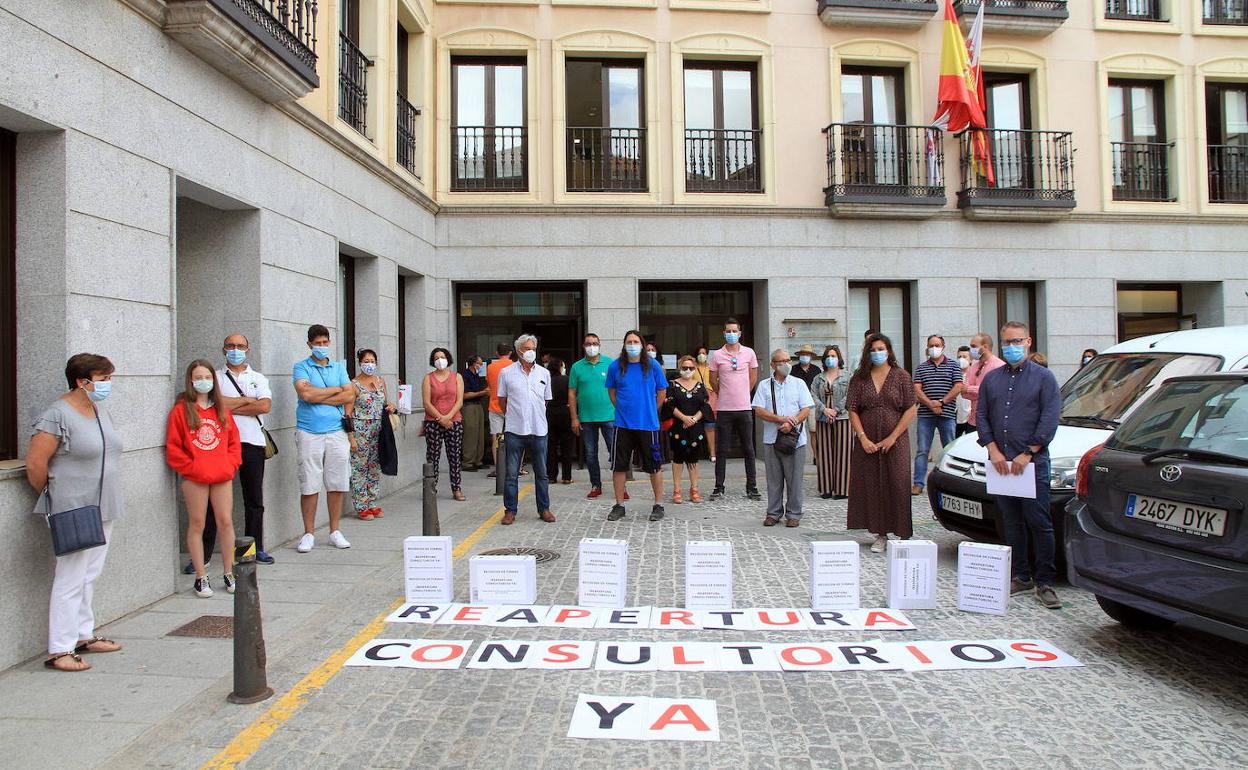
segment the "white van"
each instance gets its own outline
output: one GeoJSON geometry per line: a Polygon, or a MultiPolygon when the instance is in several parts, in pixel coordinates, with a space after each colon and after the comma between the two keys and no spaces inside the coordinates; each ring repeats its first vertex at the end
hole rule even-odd
{"type": "MultiPolygon", "coordinates": [[[[1063,385],[1061,419],[1055,438],[1049,445],[1052,493],[1050,510],[1057,532],[1057,543],[1062,543],[1063,510],[1074,493],[1077,463],[1086,451],[1106,440],[1117,425],[1165,380],[1175,376],[1248,369],[1248,325],[1178,331],[1133,339],[1116,345],[1099,354],[1063,385]]],[[[987,449],[979,445],[974,431],[958,438],[944,449],[928,479],[926,487],[933,512],[944,527],[978,540],[1003,543],[1004,535],[993,497],[986,493],[987,449]]]]}

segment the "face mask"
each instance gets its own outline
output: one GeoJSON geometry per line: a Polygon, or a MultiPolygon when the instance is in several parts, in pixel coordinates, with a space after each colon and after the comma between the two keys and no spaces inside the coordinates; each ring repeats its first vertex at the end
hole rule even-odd
{"type": "Polygon", "coordinates": [[[236,349],[226,350],[226,357],[227,363],[234,366],[241,365],[245,360],[247,355],[245,351],[236,349]]]}
{"type": "Polygon", "coordinates": [[[532,364],[536,359],[537,355],[535,350],[530,349],[523,352],[521,355],[522,360],[528,363],[532,364]]]}
{"type": "Polygon", "coordinates": [[[970,348],[970,353],[972,360],[979,360],[981,356],[981,349],[975,345],[970,348]]]}
{"type": "Polygon", "coordinates": [[[639,357],[641,350],[641,346],[637,344],[626,344],[624,347],[626,355],[632,358],[639,357]]]}
{"type": "Polygon", "coordinates": [[[600,349],[598,345],[589,345],[584,348],[586,356],[591,358],[599,355],[599,351],[600,349]]]}
{"type": "Polygon", "coordinates": [[[1082,363],[1083,365],[1087,365],[1093,359],[1090,357],[1086,357],[1086,356],[1082,358],[1082,363]]]}
{"type": "Polygon", "coordinates": [[[94,402],[100,402],[108,398],[111,393],[112,385],[112,381],[93,381],[94,390],[85,390],[90,400],[94,402]]]}
{"type": "Polygon", "coordinates": [[[707,354],[701,353],[696,356],[698,363],[707,363],[707,354]]]}
{"type": "Polygon", "coordinates": [[[807,355],[800,355],[799,358],[799,362],[804,365],[808,365],[811,361],[811,357],[807,355]]]}
{"type": "Polygon", "coordinates": [[[888,350],[880,350],[878,351],[874,350],[870,352],[870,360],[873,365],[882,365],[888,362],[888,350]]]}
{"type": "Polygon", "coordinates": [[[1022,361],[1026,357],[1025,348],[1021,345],[1005,345],[1002,350],[1002,356],[1009,365],[1014,365],[1022,361]]]}
{"type": "Polygon", "coordinates": [[[970,364],[970,360],[965,358],[958,358],[960,369],[967,369],[970,364]]]}
{"type": "Polygon", "coordinates": [[[648,356],[652,359],[657,359],[658,355],[657,351],[650,350],[652,351],[647,351],[648,356]]]}
{"type": "Polygon", "coordinates": [[[787,363],[783,363],[776,366],[775,369],[776,374],[782,377],[787,377],[791,371],[791,364],[787,363]]]}
{"type": "Polygon", "coordinates": [[[740,337],[740,332],[724,332],[724,338],[727,344],[735,344],[739,341],[740,337]]]}
{"type": "Polygon", "coordinates": [[[311,350],[314,357],[319,360],[325,360],[329,359],[331,352],[330,346],[313,346],[311,350]]]}
{"type": "Polygon", "coordinates": [[[695,370],[687,368],[683,368],[680,370],[682,377],[687,378],[692,378],[694,374],[695,370]]]}
{"type": "Polygon", "coordinates": [[[931,346],[928,351],[930,359],[936,359],[940,358],[943,354],[943,347],[931,346]]]}
{"type": "MultiPolygon", "coordinates": [[[[438,358],[434,360],[434,365],[436,369],[441,370],[445,369],[448,364],[446,358],[438,358]]],[[[373,372],[365,372],[370,374],[373,372]]]]}
{"type": "Polygon", "coordinates": [[[214,382],[212,379],[197,379],[192,381],[192,386],[195,391],[200,394],[208,394],[213,390],[214,382]]]}
{"type": "Polygon", "coordinates": [[[835,369],[838,365],[838,358],[831,356],[825,358],[825,364],[827,368],[835,369]]]}
{"type": "Polygon", "coordinates": [[[373,375],[376,371],[377,363],[362,363],[360,366],[361,371],[366,375],[373,375]]]}
{"type": "Polygon", "coordinates": [[[566,367],[562,366],[561,366],[559,370],[559,374],[562,376],[566,376],[566,367]]]}

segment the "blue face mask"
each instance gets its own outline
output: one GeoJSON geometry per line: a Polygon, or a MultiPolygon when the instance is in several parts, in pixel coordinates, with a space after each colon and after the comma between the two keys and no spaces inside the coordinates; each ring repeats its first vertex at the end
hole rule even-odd
{"type": "Polygon", "coordinates": [[[626,344],[624,347],[626,354],[631,358],[635,358],[639,356],[641,352],[641,345],[637,344],[626,344]]]}
{"type": "Polygon", "coordinates": [[[882,365],[888,362],[888,350],[874,351],[870,351],[870,360],[873,365],[882,365]]]}
{"type": "Polygon", "coordinates": [[[740,337],[740,332],[724,332],[724,338],[727,344],[735,344],[739,341],[740,337]]]}
{"type": "Polygon", "coordinates": [[[1017,364],[1023,360],[1026,354],[1024,346],[1020,345],[1007,345],[1002,347],[1002,357],[1008,364],[1013,365],[1017,364]]]}
{"type": "Polygon", "coordinates": [[[85,391],[91,401],[96,402],[104,401],[111,393],[112,385],[112,381],[93,381],[94,390],[89,390],[85,391]]]}
{"type": "Polygon", "coordinates": [[[330,358],[331,350],[330,346],[313,346],[311,349],[313,356],[319,360],[326,360],[330,358]]]}
{"type": "Polygon", "coordinates": [[[825,358],[825,365],[829,368],[836,368],[838,364],[838,359],[835,357],[828,356],[830,357],[825,358]]]}
{"type": "Polygon", "coordinates": [[[477,375],[482,377],[486,376],[487,368],[486,364],[482,363],[477,367],[476,371],[477,375]]]}
{"type": "Polygon", "coordinates": [[[228,364],[235,366],[241,365],[245,360],[247,355],[245,351],[236,349],[226,350],[225,356],[228,364]]]}

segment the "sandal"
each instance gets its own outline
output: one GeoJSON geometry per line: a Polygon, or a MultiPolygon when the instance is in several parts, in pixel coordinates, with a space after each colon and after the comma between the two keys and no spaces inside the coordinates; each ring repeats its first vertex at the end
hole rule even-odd
{"type": "Polygon", "coordinates": [[[466,496],[459,490],[455,490],[452,495],[454,500],[459,501],[466,501],[466,496]]]}
{"type": "Polygon", "coordinates": [[[121,649],[121,645],[110,639],[97,636],[93,636],[91,639],[81,642],[74,648],[74,653],[78,654],[91,653],[105,653],[118,651],[121,649]],[[109,646],[105,649],[100,649],[92,647],[98,644],[104,644],[109,646]]]}
{"type": "Polygon", "coordinates": [[[360,520],[364,520],[366,521],[371,520],[375,517],[372,509],[366,509],[366,510],[358,512],[357,516],[360,520]]]}
{"type": "Polygon", "coordinates": [[[380,519],[384,517],[384,512],[380,507],[376,507],[371,510],[374,518],[380,519]]]}
{"type": "Polygon", "coordinates": [[[690,488],[689,494],[689,498],[692,503],[698,503],[702,502],[702,499],[697,488],[690,488]]]}
{"type": "Polygon", "coordinates": [[[671,499],[672,504],[682,504],[683,500],[680,492],[677,488],[672,494],[671,499]]]}
{"type": "Polygon", "coordinates": [[[58,671],[67,672],[77,672],[89,670],[92,666],[83,660],[77,653],[70,652],[56,654],[44,660],[44,664],[46,668],[58,671]],[[78,667],[70,668],[59,665],[56,662],[67,657],[79,665],[78,667]]]}

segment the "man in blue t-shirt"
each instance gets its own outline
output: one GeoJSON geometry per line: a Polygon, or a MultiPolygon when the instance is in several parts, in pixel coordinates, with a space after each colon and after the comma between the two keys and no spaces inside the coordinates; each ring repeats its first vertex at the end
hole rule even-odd
{"type": "Polygon", "coordinates": [[[667,383],[661,364],[643,354],[643,340],[639,332],[631,330],[626,333],[620,359],[609,366],[606,378],[606,389],[615,408],[615,427],[611,454],[615,503],[607,517],[610,522],[624,518],[625,480],[635,450],[639,453],[642,470],[650,475],[655,500],[649,519],[654,522],[663,518],[664,510],[661,504],[663,488],[659,411],[666,395],[667,383]]]}

